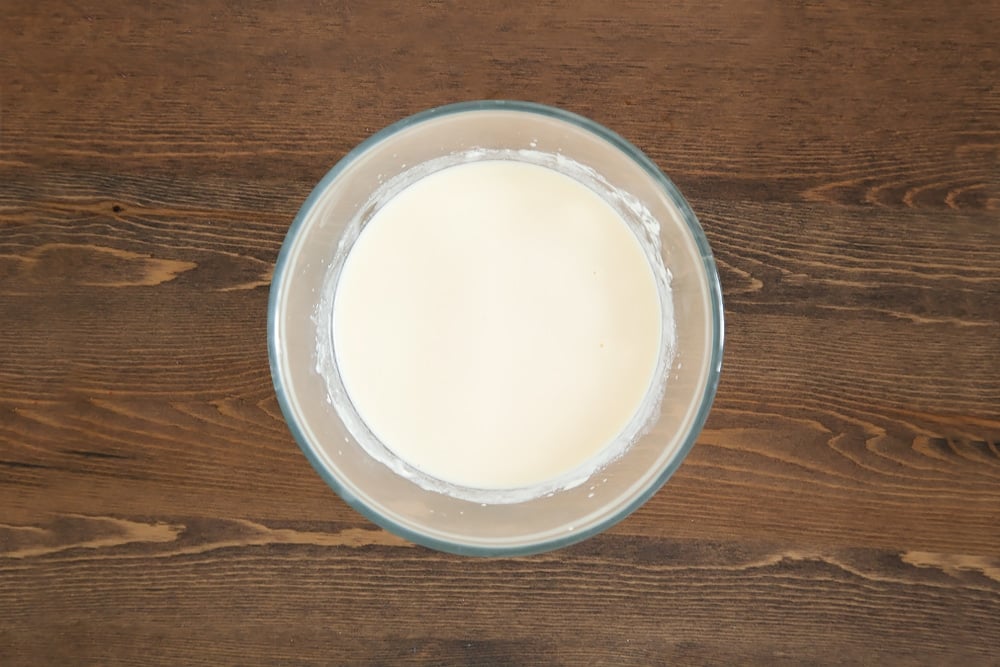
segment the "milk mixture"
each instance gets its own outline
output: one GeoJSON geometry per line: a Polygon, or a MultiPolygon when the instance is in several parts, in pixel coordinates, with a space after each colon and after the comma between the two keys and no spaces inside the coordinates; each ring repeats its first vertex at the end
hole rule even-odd
{"type": "Polygon", "coordinates": [[[333,301],[333,338],[335,354],[348,397],[373,434],[396,455],[432,478],[475,489],[509,489],[533,486],[577,469],[617,441],[650,391],[663,345],[664,312],[654,273],[638,239],[618,213],[603,198],[577,180],[544,166],[511,160],[487,160],[448,167],[416,181],[386,203],[366,225],[346,259],[333,301]]]}

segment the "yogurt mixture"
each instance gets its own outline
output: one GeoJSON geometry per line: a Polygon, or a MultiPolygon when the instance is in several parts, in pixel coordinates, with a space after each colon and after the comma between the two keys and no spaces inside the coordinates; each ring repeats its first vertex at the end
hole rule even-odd
{"type": "Polygon", "coordinates": [[[414,182],[382,206],[364,227],[345,261],[335,293],[332,320],[333,346],[347,396],[372,433],[394,454],[431,478],[472,489],[516,489],[539,484],[580,468],[610,447],[624,447],[623,435],[654,387],[670,315],[664,309],[652,267],[635,234],[617,211],[592,189],[555,169],[514,160],[488,160],[450,166],[414,182]]]}

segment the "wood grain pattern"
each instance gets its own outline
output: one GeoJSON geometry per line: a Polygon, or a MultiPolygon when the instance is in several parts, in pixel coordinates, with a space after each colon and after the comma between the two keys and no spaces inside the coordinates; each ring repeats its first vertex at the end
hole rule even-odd
{"type": "Polygon", "coordinates": [[[1000,10],[995,3],[727,2],[259,2],[212,0],[187,7],[94,0],[12,0],[0,25],[0,612],[0,665],[127,664],[769,664],[1000,665],[1000,232],[1000,10]],[[379,530],[340,501],[313,472],[287,432],[271,388],[265,341],[267,291],[273,264],[289,222],[315,182],[358,141],[403,115],[453,100],[498,97],[536,100],[587,114],[634,141],[671,175],[697,211],[717,256],[726,302],[726,360],[717,401],[697,447],[667,487],[627,520],[586,543],[535,558],[483,561],[432,553],[379,530]]]}

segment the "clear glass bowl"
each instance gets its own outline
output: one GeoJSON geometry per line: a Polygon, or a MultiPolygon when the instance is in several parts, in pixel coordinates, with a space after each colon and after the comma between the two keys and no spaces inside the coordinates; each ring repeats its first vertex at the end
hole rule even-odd
{"type": "Polygon", "coordinates": [[[674,184],[640,151],[618,135],[587,119],[553,107],[515,101],[478,101],[433,108],[400,121],[367,139],[342,159],[316,186],[292,223],[277,260],[270,292],[268,334],[271,370],[278,400],[293,435],[316,471],[347,503],[382,527],[416,543],[452,553],[489,556],[521,555],[546,551],[577,542],[610,527],[639,507],[668,480],[692,447],[711,407],[721,370],[723,343],[723,311],[720,284],[711,251],[699,222],[674,184]],[[597,172],[606,182],[638,199],[660,224],[660,252],[670,274],[675,324],[675,349],[658,418],[649,432],[583,484],[518,504],[483,504],[428,490],[374,460],[355,439],[327,397],[327,383],[317,370],[317,309],[338,244],[351,221],[366,214],[365,207],[377,186],[417,164],[472,149],[537,151],[562,155],[597,172]]]}

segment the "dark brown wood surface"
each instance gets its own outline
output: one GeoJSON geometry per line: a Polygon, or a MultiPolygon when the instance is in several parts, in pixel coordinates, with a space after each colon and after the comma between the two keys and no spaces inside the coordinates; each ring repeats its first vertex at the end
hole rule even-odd
{"type": "Polygon", "coordinates": [[[1000,6],[994,0],[889,2],[393,2],[129,3],[88,0],[4,0],[0,32],[0,665],[437,664],[802,664],[999,665],[1000,645],[1000,6]],[[719,396],[698,445],[672,481],[643,508],[605,534],[563,551],[522,559],[481,561],[417,548],[372,526],[327,488],[295,445],[278,410],[268,371],[265,328],[270,273],[288,224],[315,182],[356,143],[393,120],[433,105],[475,98],[527,98],[585,114],[630,138],[672,176],[700,216],[718,260],[726,304],[726,359],[719,396]]]}

